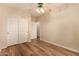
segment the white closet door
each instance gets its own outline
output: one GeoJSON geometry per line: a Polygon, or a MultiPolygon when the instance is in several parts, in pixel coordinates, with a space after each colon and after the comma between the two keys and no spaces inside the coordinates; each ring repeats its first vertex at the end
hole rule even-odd
{"type": "Polygon", "coordinates": [[[23,43],[28,41],[28,20],[26,19],[19,19],[19,43],[23,43]]]}
{"type": "Polygon", "coordinates": [[[12,45],[17,44],[18,40],[18,23],[16,19],[7,19],[7,46],[8,46],[12,45]]]}

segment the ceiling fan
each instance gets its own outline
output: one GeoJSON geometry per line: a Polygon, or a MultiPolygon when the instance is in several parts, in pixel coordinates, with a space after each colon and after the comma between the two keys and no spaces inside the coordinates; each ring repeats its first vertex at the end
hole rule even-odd
{"type": "Polygon", "coordinates": [[[43,14],[48,13],[51,9],[50,10],[49,4],[45,3],[37,3],[35,7],[33,7],[32,12],[33,17],[35,14],[35,16],[39,16],[43,14]]]}
{"type": "Polygon", "coordinates": [[[44,7],[44,3],[38,3],[38,7],[37,5],[38,9],[38,12],[43,13],[45,13],[44,7]]]}

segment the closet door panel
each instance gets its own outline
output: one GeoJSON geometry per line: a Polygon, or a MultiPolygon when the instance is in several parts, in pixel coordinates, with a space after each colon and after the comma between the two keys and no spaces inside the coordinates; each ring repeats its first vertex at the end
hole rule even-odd
{"type": "Polygon", "coordinates": [[[8,46],[13,45],[18,43],[18,23],[16,19],[8,19],[7,22],[7,44],[8,46]]]}
{"type": "Polygon", "coordinates": [[[20,19],[19,22],[19,43],[27,42],[28,38],[28,23],[27,19],[20,19]]]}

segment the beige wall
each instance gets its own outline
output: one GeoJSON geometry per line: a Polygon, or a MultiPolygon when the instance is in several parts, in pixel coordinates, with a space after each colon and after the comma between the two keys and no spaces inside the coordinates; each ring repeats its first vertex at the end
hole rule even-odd
{"type": "Polygon", "coordinates": [[[79,4],[71,4],[69,5],[64,9],[61,10],[61,12],[57,10],[55,12],[51,11],[52,12],[43,15],[38,18],[40,20],[41,34],[41,40],[47,41],[53,43],[66,47],[70,48],[74,50],[78,50],[79,52],[79,4]]]}

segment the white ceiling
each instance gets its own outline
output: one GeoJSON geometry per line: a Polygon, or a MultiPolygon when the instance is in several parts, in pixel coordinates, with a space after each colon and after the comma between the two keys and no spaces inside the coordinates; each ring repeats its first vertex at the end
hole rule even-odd
{"type": "Polygon", "coordinates": [[[37,4],[31,3],[2,3],[4,4],[0,4],[0,5],[13,8],[22,9],[26,9],[27,10],[36,5],[37,4]]]}
{"type": "MultiPolygon", "coordinates": [[[[20,12],[25,12],[25,11],[29,12],[32,16],[39,16],[39,13],[36,12],[35,8],[37,8],[37,4],[35,3],[6,3],[4,4],[0,4],[0,6],[6,6],[4,7],[14,8],[20,10],[20,12]]],[[[47,4],[49,5],[59,7],[63,5],[64,4],[57,3],[59,4],[56,3],[54,4],[47,4]]]]}

